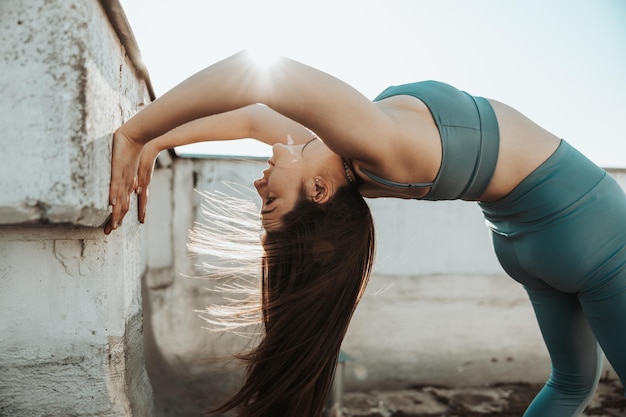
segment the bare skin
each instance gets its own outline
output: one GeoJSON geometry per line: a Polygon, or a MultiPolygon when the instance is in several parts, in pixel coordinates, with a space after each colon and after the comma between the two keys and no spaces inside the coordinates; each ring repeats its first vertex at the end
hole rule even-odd
{"type": "MultiPolygon", "coordinates": [[[[341,157],[350,160],[354,170],[365,182],[360,190],[364,197],[387,197],[408,198],[402,192],[372,181],[359,170],[363,168],[395,182],[430,182],[436,177],[441,163],[441,141],[435,124],[426,106],[416,98],[408,96],[395,96],[374,103],[340,80],[307,66],[284,58],[279,60],[268,71],[256,66],[247,53],[242,52],[217,63],[194,75],[148,106],[119,128],[114,135],[110,194],[109,199],[113,209],[111,220],[105,226],[105,234],[117,228],[129,209],[131,193],[136,192],[139,198],[139,221],[144,221],[148,188],[155,159],[160,150],[193,142],[253,138],[270,145],[285,144],[291,156],[298,155],[298,163],[291,163],[288,183],[281,186],[283,196],[270,202],[287,212],[295,201],[294,195],[304,186],[308,197],[321,203],[331,196],[334,189],[346,181],[341,157]],[[320,144],[312,146],[299,155],[297,150],[314,137],[313,131],[321,138],[320,144]]],[[[500,128],[500,147],[497,166],[489,186],[479,200],[495,201],[506,195],[556,150],[560,140],[509,106],[490,99],[500,128]]],[[[261,181],[271,181],[271,175],[283,175],[276,168],[278,146],[261,181]]],[[[272,197],[266,187],[256,187],[265,204],[272,197]]],[[[276,224],[275,220],[264,220],[264,224],[276,224]]]]}
{"type": "MultiPolygon", "coordinates": [[[[417,98],[410,96],[395,96],[375,103],[385,112],[395,119],[397,125],[404,127],[394,140],[400,144],[392,155],[379,162],[375,169],[358,161],[353,161],[356,171],[363,167],[384,178],[401,183],[420,182],[432,182],[438,173],[441,162],[441,140],[436,125],[426,105],[417,98]],[[418,136],[422,145],[418,150],[414,144],[418,136]]],[[[554,152],[561,140],[536,124],[514,109],[502,103],[489,99],[499,123],[500,143],[497,165],[490,184],[479,200],[484,201],[496,201],[505,196],[554,152]]],[[[412,198],[416,196],[415,190],[411,190],[411,197],[407,197],[402,190],[382,185],[372,180],[364,174],[359,175],[366,182],[360,189],[364,197],[385,197],[412,198]]],[[[425,188],[421,195],[426,195],[430,189],[425,188]]]]}

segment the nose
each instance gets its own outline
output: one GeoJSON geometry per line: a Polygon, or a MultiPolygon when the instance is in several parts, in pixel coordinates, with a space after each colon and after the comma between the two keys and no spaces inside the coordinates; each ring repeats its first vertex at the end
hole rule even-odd
{"type": "Polygon", "coordinates": [[[258,193],[262,187],[265,180],[265,178],[260,178],[253,181],[254,188],[255,187],[257,191],[258,193]]]}
{"type": "Polygon", "coordinates": [[[262,177],[255,180],[253,182],[254,187],[259,191],[260,191],[262,187],[266,185],[269,172],[269,169],[267,169],[263,171],[263,173],[262,177]]]}

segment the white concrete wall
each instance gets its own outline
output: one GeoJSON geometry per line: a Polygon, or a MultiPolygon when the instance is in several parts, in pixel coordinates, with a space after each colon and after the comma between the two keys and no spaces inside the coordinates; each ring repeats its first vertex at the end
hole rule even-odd
{"type": "MultiPolygon", "coordinates": [[[[187,159],[175,159],[172,165],[161,153],[161,168],[156,168],[150,189],[150,198],[145,228],[149,265],[144,284],[146,364],[154,388],[156,416],[199,417],[202,410],[217,406],[230,394],[241,381],[241,370],[230,358],[232,354],[243,350],[246,342],[243,338],[230,334],[217,334],[207,330],[207,323],[202,320],[198,311],[213,303],[221,301],[208,291],[213,285],[201,268],[196,267],[202,260],[187,251],[188,233],[198,219],[198,210],[204,199],[198,192],[210,190],[230,191],[223,181],[250,184],[260,171],[258,162],[242,162],[227,160],[196,161],[187,159]]],[[[251,191],[247,197],[255,198],[251,191]]]]}
{"type": "MultiPolygon", "coordinates": [[[[196,279],[204,273],[186,249],[187,233],[199,219],[198,208],[204,199],[197,191],[232,191],[230,184],[251,184],[265,164],[255,160],[171,160],[166,153],[160,156],[152,187],[147,226],[141,228],[130,214],[122,229],[105,238],[99,227],[106,220],[111,132],[151,99],[145,71],[132,56],[137,52],[116,0],[5,0],[0,3],[0,141],[3,150],[0,168],[0,407],[0,415],[195,416],[220,402],[241,381],[241,372],[230,362],[216,359],[240,351],[248,341],[230,334],[210,333],[196,311],[219,301],[210,293],[211,281],[196,279]],[[154,389],[155,399],[146,375],[146,366],[154,389]]],[[[347,389],[402,387],[414,383],[462,385],[502,381],[542,381],[547,374],[547,357],[528,302],[521,288],[500,271],[477,205],[460,202],[425,202],[370,199],[378,231],[378,256],[371,284],[351,324],[343,349],[355,359],[348,364],[347,389]]],[[[255,192],[237,187],[244,198],[257,199],[255,192]]],[[[612,172],[625,187],[626,171],[612,172]]]]}
{"type": "MultiPolygon", "coordinates": [[[[377,261],[369,287],[352,321],[342,349],[355,359],[347,364],[346,385],[347,390],[405,387],[412,384],[476,385],[510,381],[543,382],[549,373],[549,361],[529,302],[522,287],[505,275],[498,265],[483,218],[476,204],[464,202],[427,202],[377,199],[369,201],[377,227],[377,261]]],[[[241,376],[229,362],[209,360],[238,352],[245,342],[232,335],[219,335],[202,328],[206,325],[195,310],[219,301],[210,294],[211,281],[196,279],[205,273],[198,265],[202,259],[191,255],[184,250],[187,232],[195,222],[202,222],[197,209],[204,199],[199,193],[220,191],[233,194],[232,186],[245,199],[258,200],[251,184],[265,165],[263,161],[219,159],[175,159],[167,168],[157,169],[152,185],[146,232],[149,242],[158,242],[159,260],[174,258],[170,269],[163,263],[147,274],[146,298],[152,308],[146,327],[147,343],[150,347],[149,370],[157,395],[157,415],[198,416],[199,408],[191,403],[214,406],[235,388],[241,376]]],[[[612,170],[613,174],[626,189],[626,170],[612,170]]]]}
{"type": "MultiPolygon", "coordinates": [[[[497,381],[542,381],[549,369],[543,346],[530,305],[522,288],[503,273],[493,251],[489,233],[477,204],[459,201],[445,202],[410,201],[395,199],[369,199],[369,203],[375,220],[377,236],[377,254],[373,275],[365,295],[353,319],[342,349],[355,359],[347,365],[347,389],[360,389],[391,387],[404,387],[413,383],[430,383],[452,385],[482,384],[497,381]]],[[[256,162],[250,162],[244,170],[242,162],[206,161],[199,163],[196,187],[200,190],[224,190],[219,181],[249,184],[260,173],[256,162]]],[[[250,191],[250,198],[258,199],[255,192],[250,191]]]]}
{"type": "MultiPolygon", "coordinates": [[[[343,348],[356,359],[347,365],[347,385],[351,390],[385,386],[400,387],[410,384],[480,385],[486,383],[516,381],[543,382],[549,374],[549,360],[531,307],[524,289],[502,271],[494,253],[489,234],[478,205],[465,202],[429,202],[383,200],[369,201],[377,225],[378,239],[377,265],[367,291],[353,319],[343,348]]],[[[609,170],[622,186],[626,190],[626,170],[609,170]]],[[[606,371],[612,372],[610,365],[605,362],[606,371]]]]}
{"type": "Polygon", "coordinates": [[[105,238],[100,227],[108,216],[108,185],[110,174],[110,139],[112,131],[150,99],[145,78],[141,78],[126,52],[131,45],[122,45],[107,12],[113,6],[119,6],[115,0],[3,0],[0,4],[0,174],[0,365],[0,416],[149,416],[153,414],[152,390],[144,367],[141,296],[141,277],[145,264],[139,225],[129,218],[122,229],[105,238]]]}

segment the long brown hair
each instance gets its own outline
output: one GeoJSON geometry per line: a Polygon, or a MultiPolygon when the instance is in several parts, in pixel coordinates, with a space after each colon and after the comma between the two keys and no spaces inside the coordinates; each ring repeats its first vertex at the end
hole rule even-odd
{"type": "Polygon", "coordinates": [[[281,230],[267,232],[263,240],[261,308],[264,331],[260,343],[250,351],[236,356],[245,362],[247,371],[245,383],[234,396],[213,412],[218,413],[237,408],[240,417],[320,417],[333,379],[340,347],[351,318],[367,284],[371,271],[374,254],[374,226],[369,208],[355,186],[339,188],[328,203],[319,205],[304,198],[282,220],[281,230]]]}

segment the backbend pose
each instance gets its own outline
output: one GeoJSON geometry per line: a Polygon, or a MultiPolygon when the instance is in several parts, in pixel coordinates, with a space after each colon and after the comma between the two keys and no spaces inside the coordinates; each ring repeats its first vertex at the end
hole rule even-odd
{"type": "Polygon", "coordinates": [[[373,228],[369,211],[362,197],[388,197],[437,200],[460,199],[478,202],[492,232],[494,248],[504,270],[527,289],[553,365],[548,382],[527,409],[525,416],[579,416],[595,390],[601,371],[601,347],[624,385],[626,376],[626,196],[614,179],[568,144],[503,103],[467,94],[446,84],[430,81],[390,87],[372,102],[344,82],[308,66],[281,57],[269,68],[258,67],[245,51],[206,68],[166,93],[120,127],[114,134],[110,200],[114,213],[104,232],[115,230],[128,210],[131,192],[138,193],[140,222],[144,220],[148,187],[155,158],[160,150],[194,142],[252,137],[273,146],[273,154],[263,175],[254,184],[262,200],[261,220],[265,231],[261,306],[266,333],[258,347],[244,356],[249,368],[245,385],[223,409],[239,408],[241,416],[319,416],[328,390],[342,338],[370,273],[373,251],[373,228]]]}

